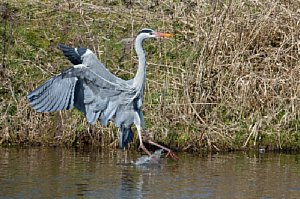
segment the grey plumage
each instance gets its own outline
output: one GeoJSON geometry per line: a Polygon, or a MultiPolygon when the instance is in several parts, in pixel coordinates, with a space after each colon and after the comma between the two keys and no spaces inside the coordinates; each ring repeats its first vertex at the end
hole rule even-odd
{"type": "MultiPolygon", "coordinates": [[[[91,50],[84,48],[72,48],[62,44],[59,47],[63,53],[75,66],[67,69],[60,74],[51,78],[26,96],[29,102],[36,111],[41,112],[51,112],[61,110],[68,110],[74,107],[83,112],[90,124],[95,124],[98,118],[102,125],[107,125],[109,120],[114,119],[115,126],[120,127],[120,147],[123,148],[133,139],[133,133],[131,129],[132,124],[136,125],[139,136],[141,148],[144,147],[142,141],[141,130],[144,125],[144,118],[142,110],[146,72],[146,58],[142,46],[144,39],[163,36],[163,33],[158,33],[150,29],[143,29],[138,34],[135,41],[135,47],[139,61],[138,69],[135,77],[130,80],[124,80],[119,78],[114,75],[98,60],[96,56],[91,50]]],[[[164,34],[167,36],[171,34],[164,34]]]]}
{"type": "Polygon", "coordinates": [[[77,78],[64,78],[61,74],[54,77],[47,81],[32,92],[28,94],[27,98],[36,111],[41,112],[51,112],[61,110],[68,110],[73,108],[74,94],[75,87],[77,80],[77,78]]]}

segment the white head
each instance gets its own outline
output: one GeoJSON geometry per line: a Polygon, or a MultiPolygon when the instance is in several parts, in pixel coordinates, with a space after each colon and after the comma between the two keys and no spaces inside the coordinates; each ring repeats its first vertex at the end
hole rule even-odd
{"type": "Polygon", "coordinates": [[[138,38],[144,40],[142,39],[151,38],[156,38],[165,37],[169,37],[173,36],[173,34],[165,33],[157,32],[151,29],[146,28],[142,29],[142,30],[138,32],[137,37],[138,38]]]}

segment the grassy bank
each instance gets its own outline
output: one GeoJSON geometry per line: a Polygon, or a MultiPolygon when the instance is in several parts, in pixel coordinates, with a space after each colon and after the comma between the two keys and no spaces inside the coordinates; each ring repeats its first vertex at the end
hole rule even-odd
{"type": "Polygon", "coordinates": [[[146,27],[177,34],[175,38],[166,40],[146,42],[145,46],[148,56],[147,80],[144,111],[147,129],[157,141],[174,148],[193,151],[208,150],[227,150],[263,147],[270,149],[300,149],[299,112],[300,82],[300,11],[300,3],[295,1],[202,1],[196,2],[150,1],[140,1],[136,3],[129,1],[114,0],[102,1],[67,1],[58,3],[50,1],[11,1],[0,4],[1,21],[0,32],[1,41],[0,92],[1,103],[0,108],[0,144],[63,144],[70,145],[87,144],[117,146],[118,130],[111,124],[107,127],[103,127],[98,123],[94,126],[88,125],[82,114],[76,110],[47,114],[37,113],[26,103],[26,94],[47,79],[71,65],[57,48],[58,43],[91,48],[112,72],[123,78],[132,78],[136,72],[137,62],[131,43],[123,39],[132,37],[140,29],[146,27]]]}

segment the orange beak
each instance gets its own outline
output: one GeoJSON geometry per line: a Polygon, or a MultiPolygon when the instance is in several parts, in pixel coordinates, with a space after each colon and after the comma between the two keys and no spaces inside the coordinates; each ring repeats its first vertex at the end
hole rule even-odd
{"type": "Polygon", "coordinates": [[[156,37],[170,37],[174,36],[174,34],[166,33],[156,32],[154,33],[156,37]]]}

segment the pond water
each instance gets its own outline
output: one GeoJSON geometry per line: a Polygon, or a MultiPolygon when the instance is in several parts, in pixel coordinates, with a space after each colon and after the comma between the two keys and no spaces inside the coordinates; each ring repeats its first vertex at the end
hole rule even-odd
{"type": "Polygon", "coordinates": [[[0,148],[0,198],[154,198],[241,198],[300,198],[300,154],[256,153],[236,153],[201,155],[179,154],[180,160],[176,162],[168,158],[162,158],[160,164],[137,166],[130,163],[140,157],[140,153],[124,152],[120,150],[112,150],[90,149],[86,150],[57,148],[44,148],[0,148]]]}

